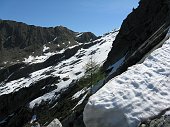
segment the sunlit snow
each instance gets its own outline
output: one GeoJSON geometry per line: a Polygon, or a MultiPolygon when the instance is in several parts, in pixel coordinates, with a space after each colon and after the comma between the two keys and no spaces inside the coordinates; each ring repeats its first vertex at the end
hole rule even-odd
{"type": "Polygon", "coordinates": [[[84,113],[84,121],[87,127],[136,127],[140,122],[144,118],[148,118],[152,116],[157,115],[163,110],[170,106],[170,39],[164,43],[162,47],[156,50],[147,57],[143,63],[132,66],[127,71],[111,80],[102,87],[97,93],[90,97],[89,101],[85,108],[84,113]]]}
{"type": "MultiPolygon", "coordinates": [[[[29,77],[26,77],[15,80],[8,82],[4,82],[0,84],[0,95],[7,94],[11,93],[12,92],[20,90],[21,88],[28,87],[32,84],[38,81],[46,78],[51,76],[56,77],[60,77],[60,82],[56,84],[52,84],[57,86],[57,89],[54,90],[39,97],[35,99],[30,102],[29,107],[32,108],[36,105],[41,103],[43,101],[42,100],[51,102],[54,99],[58,98],[59,95],[55,95],[57,94],[55,93],[68,88],[70,84],[74,80],[76,80],[84,76],[85,69],[84,67],[91,57],[92,56],[95,61],[99,64],[102,65],[106,58],[112,46],[113,40],[114,40],[117,33],[111,33],[107,35],[93,42],[93,43],[98,42],[98,43],[92,46],[87,49],[82,49],[84,48],[79,49],[75,55],[68,59],[62,61],[54,66],[51,66],[34,72],[29,75],[29,77]],[[68,80],[64,82],[63,78],[66,78],[67,76],[68,80]],[[83,56],[79,57],[77,57],[81,54],[83,56]]],[[[53,53],[44,53],[44,56],[39,56],[33,57],[35,56],[29,56],[29,58],[24,60],[26,61],[24,62],[31,64],[36,63],[43,62],[48,59],[51,55],[62,53],[67,49],[64,49],[59,52],[53,53]]],[[[79,93],[72,97],[75,98],[79,96],[79,93]]],[[[69,47],[69,48],[73,48],[76,46],[71,46],[73,47],[69,47]]]]}

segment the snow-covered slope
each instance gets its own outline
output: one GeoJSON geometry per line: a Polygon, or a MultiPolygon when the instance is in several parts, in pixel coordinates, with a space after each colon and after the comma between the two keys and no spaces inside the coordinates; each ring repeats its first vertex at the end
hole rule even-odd
{"type": "Polygon", "coordinates": [[[108,82],[95,94],[91,96],[84,110],[84,121],[87,127],[135,127],[139,124],[142,119],[151,117],[159,114],[163,110],[170,107],[170,39],[164,43],[162,47],[158,49],[153,52],[145,59],[143,63],[132,66],[127,71],[120,75],[112,79],[108,82]]]}
{"type": "MultiPolygon", "coordinates": [[[[8,82],[8,81],[1,82],[0,87],[0,96],[6,94],[19,91],[22,88],[28,87],[41,80],[51,76],[54,77],[59,77],[60,79],[59,83],[53,84],[53,86],[57,86],[57,89],[54,90],[49,93],[44,94],[44,95],[39,97],[31,102],[30,103],[30,108],[33,108],[36,103],[39,104],[43,99],[44,101],[48,100],[48,101],[52,99],[57,98],[58,94],[56,97],[55,93],[58,92],[63,89],[66,89],[73,80],[77,80],[78,79],[84,75],[85,70],[84,66],[90,59],[92,55],[93,58],[97,63],[102,65],[106,58],[108,53],[110,50],[114,39],[117,34],[117,32],[111,32],[109,34],[98,39],[93,42],[88,42],[91,43],[96,43],[96,44],[88,48],[82,48],[78,50],[76,54],[68,59],[62,61],[56,65],[47,67],[29,74],[29,76],[28,77],[24,77],[14,80],[8,82]]],[[[32,60],[25,60],[30,64],[41,62],[44,62],[44,57],[42,57],[42,60],[37,58],[37,61],[36,59],[32,60]]],[[[62,51],[57,54],[62,54],[65,51],[62,51]]],[[[74,48],[73,46],[69,49],[74,48]]],[[[56,53],[52,54],[54,55],[58,53],[56,53]]]]}
{"type": "MultiPolygon", "coordinates": [[[[113,31],[97,39],[90,42],[84,43],[80,43],[77,45],[64,49],[59,52],[50,52],[42,54],[42,56],[29,56],[28,59],[25,59],[24,63],[18,63],[6,68],[4,67],[0,72],[2,78],[0,78],[0,115],[2,111],[4,113],[0,117],[0,126],[3,124],[19,125],[23,123],[23,120],[19,118],[23,116],[27,123],[31,117],[35,115],[37,116],[37,120],[41,126],[42,125],[50,123],[52,119],[57,118],[63,123],[63,119],[68,122],[64,122],[64,123],[69,124],[67,118],[68,117],[73,117],[69,114],[80,113],[84,108],[84,101],[88,99],[89,84],[81,85],[78,80],[85,75],[85,65],[92,59],[98,64],[102,65],[106,59],[109,52],[112,46],[112,42],[113,42],[118,32],[113,31]],[[24,109],[24,113],[17,112],[24,109]],[[9,121],[12,119],[16,119],[16,121],[9,121]],[[25,108],[30,111],[28,113],[25,108]],[[48,115],[44,114],[47,113],[48,115]],[[49,115],[52,114],[52,116],[49,115]],[[46,120],[43,119],[46,118],[46,120]]],[[[44,45],[44,51],[48,49],[48,45],[44,45]]]]}
{"type": "MultiPolygon", "coordinates": [[[[93,58],[97,63],[102,65],[107,56],[107,55],[110,50],[112,41],[116,35],[116,32],[115,34],[106,36],[107,37],[101,38],[101,40],[105,40],[93,46],[88,49],[81,49],[72,57],[71,58],[61,62],[57,66],[48,68],[48,71],[52,71],[54,72],[49,75],[58,76],[62,79],[64,78],[68,78],[68,80],[66,81],[62,80],[57,84],[53,84],[58,86],[58,88],[53,91],[42,96],[34,100],[30,103],[30,107],[33,108],[33,106],[37,103],[41,102],[43,100],[49,100],[55,97],[55,93],[58,92],[63,89],[66,89],[73,80],[76,80],[83,76],[84,76],[85,68],[84,68],[88,61],[89,61],[91,57],[91,53],[93,58]],[[80,54],[83,55],[81,58],[77,58],[80,54]]],[[[97,41],[99,41],[98,39],[97,41]]],[[[36,77],[35,75],[34,77],[36,77]]]]}

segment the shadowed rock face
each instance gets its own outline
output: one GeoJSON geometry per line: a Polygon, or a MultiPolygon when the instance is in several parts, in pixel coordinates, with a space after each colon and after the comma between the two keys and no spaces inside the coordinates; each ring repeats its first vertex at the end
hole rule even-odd
{"type": "Polygon", "coordinates": [[[82,42],[82,43],[92,40],[96,39],[96,37],[93,33],[89,32],[84,32],[86,33],[82,33],[82,35],[76,39],[78,42],[82,42]]]}
{"type": "Polygon", "coordinates": [[[3,66],[3,62],[8,61],[12,62],[16,62],[16,60],[20,61],[24,60],[22,59],[30,55],[37,56],[42,54],[43,52],[43,45],[45,45],[49,47],[49,51],[57,51],[67,47],[75,45],[79,43],[84,43],[96,38],[96,37],[93,33],[89,32],[85,32],[82,36],[78,37],[77,36],[78,33],[68,29],[68,28],[62,26],[52,27],[42,27],[30,25],[28,25],[24,23],[6,20],[0,20],[0,57],[1,55],[0,65],[3,66]]]}
{"type": "Polygon", "coordinates": [[[165,24],[168,18],[169,14],[169,10],[168,5],[166,0],[141,0],[137,9],[133,9],[133,12],[129,14],[125,20],[124,20],[118,35],[113,43],[112,48],[105,63],[104,64],[104,69],[107,70],[109,66],[110,66],[120,59],[125,56],[126,58],[125,57],[126,60],[132,57],[130,61],[126,63],[126,67],[125,68],[134,64],[140,60],[143,56],[145,54],[149,51],[162,40],[165,36],[167,31],[164,31],[165,29],[160,30],[157,35],[158,38],[154,38],[152,42],[145,42],[148,38],[152,36],[163,24],[165,24]],[[131,55],[138,49],[140,53],[137,53],[133,56],[131,55]],[[144,48],[140,48],[143,44],[147,44],[144,48]],[[161,34],[162,35],[158,36],[160,32],[161,34]]]}
{"type": "Polygon", "coordinates": [[[9,94],[7,94],[0,96],[0,101],[1,103],[0,108],[0,112],[1,114],[0,119],[2,119],[8,115],[6,114],[12,114],[12,119],[8,116],[6,121],[10,120],[9,122],[4,124],[4,126],[9,126],[9,127],[13,126],[14,127],[23,126],[27,120],[31,117],[32,113],[28,108],[26,108],[27,103],[34,98],[40,97],[39,96],[44,94],[49,91],[56,89],[56,86],[51,87],[52,84],[56,82],[57,83],[60,78],[58,77],[46,77],[48,78],[44,79],[32,84],[33,85],[27,88],[24,88],[21,90],[17,92],[9,94]],[[45,89],[41,89],[44,87],[45,87],[45,89]],[[13,113],[16,112],[18,113],[13,113]]]}
{"type": "Polygon", "coordinates": [[[170,125],[170,115],[165,115],[159,118],[157,118],[153,120],[148,120],[147,122],[149,123],[143,124],[142,124],[138,127],[169,127],[170,125]]]}

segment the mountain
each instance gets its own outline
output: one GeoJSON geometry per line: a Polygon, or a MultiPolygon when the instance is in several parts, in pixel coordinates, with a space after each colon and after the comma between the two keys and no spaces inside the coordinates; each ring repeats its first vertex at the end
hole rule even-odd
{"type": "Polygon", "coordinates": [[[90,32],[86,32],[82,33],[72,31],[67,28],[62,26],[52,27],[42,27],[30,25],[25,24],[25,23],[7,20],[0,20],[0,54],[1,58],[0,62],[0,66],[9,66],[14,63],[21,62],[26,58],[30,56],[30,55],[35,56],[39,56],[45,53],[52,52],[56,52],[68,47],[72,46],[77,45],[80,43],[84,43],[88,42],[97,38],[94,34],[90,32]],[[44,47],[49,47],[45,49],[44,47]]]}
{"type": "MultiPolygon", "coordinates": [[[[103,66],[104,69],[108,71],[108,74],[111,70],[113,71],[114,64],[124,58],[126,59],[122,64],[122,68],[120,69],[119,74],[125,71],[128,67],[133,65],[137,63],[139,60],[162,40],[164,39],[168,30],[170,13],[169,12],[169,7],[168,3],[164,0],[140,0],[138,8],[134,9],[132,13],[131,12],[123,22],[120,30],[114,42],[113,42],[111,51],[110,51],[106,61],[103,66]]],[[[111,74],[113,75],[109,77],[113,77],[118,74],[111,74]]]]}
{"type": "Polygon", "coordinates": [[[169,62],[170,46],[170,36],[169,32],[170,24],[170,10],[169,12],[170,3],[164,0],[140,0],[138,8],[134,9],[132,13],[125,19],[117,36],[112,45],[112,48],[108,56],[106,61],[103,66],[107,73],[106,82],[102,88],[89,98],[88,102],[85,107],[83,117],[86,127],[139,127],[137,126],[144,127],[168,127],[169,125],[170,96],[169,92],[170,90],[170,66],[169,62]]]}
{"type": "Polygon", "coordinates": [[[121,127],[152,126],[159,122],[168,125],[168,114],[170,98],[169,91],[169,31],[170,19],[169,2],[165,0],[140,0],[138,8],[134,9],[123,22],[120,30],[112,31],[97,38],[92,32],[75,32],[63,26],[53,27],[48,28],[24,24],[14,21],[4,20],[0,20],[0,54],[1,58],[0,65],[0,126],[5,127],[28,127],[51,126],[76,127],[121,127]]]}
{"type": "MultiPolygon", "coordinates": [[[[9,58],[8,54],[5,58],[10,60],[8,64],[1,67],[0,72],[0,126],[9,127],[16,127],[23,126],[27,127],[40,124],[41,126],[49,124],[53,119],[58,118],[64,126],[79,125],[80,121],[83,125],[82,114],[83,110],[89,95],[90,86],[89,81],[85,76],[85,65],[93,58],[98,65],[101,66],[105,60],[111,48],[112,42],[117,34],[116,30],[97,38],[91,32],[81,33],[74,32],[64,27],[46,28],[32,26],[12,21],[1,21],[8,24],[1,29],[7,32],[1,32],[7,36],[9,26],[20,31],[20,35],[14,32],[11,36],[19,36],[15,38],[22,38],[25,36],[36,38],[29,43],[25,41],[15,41],[12,48],[9,44],[1,50],[3,53],[17,50],[25,53],[30,46],[39,45],[34,50],[34,48],[30,51],[19,61],[15,62],[21,56],[17,56],[18,52],[9,58]],[[69,46],[67,45],[60,50],[56,50],[55,46],[70,42],[69,46]],[[31,35],[21,35],[25,33],[21,29],[32,29],[31,35]],[[16,43],[29,44],[22,48],[16,43]],[[39,54],[32,54],[32,51],[41,53],[39,54]],[[48,42],[50,37],[52,41],[48,42]]],[[[95,82],[98,82],[98,77],[95,82]]]]}

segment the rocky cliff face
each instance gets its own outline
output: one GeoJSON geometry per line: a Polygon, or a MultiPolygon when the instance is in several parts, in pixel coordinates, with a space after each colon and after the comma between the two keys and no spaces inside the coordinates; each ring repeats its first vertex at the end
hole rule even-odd
{"type": "Polygon", "coordinates": [[[48,51],[52,52],[53,51],[59,51],[64,48],[82,43],[88,42],[88,41],[96,39],[96,37],[93,33],[89,32],[82,33],[75,32],[67,28],[62,26],[52,27],[46,28],[48,27],[42,27],[30,25],[28,25],[24,23],[6,20],[0,20],[0,54],[1,58],[0,62],[0,66],[3,66],[8,63],[23,61],[23,57],[24,59],[30,55],[37,56],[43,54],[43,45],[45,45],[49,47],[48,51]],[[81,34],[81,36],[77,36],[80,35],[81,34]]]}
{"type": "Polygon", "coordinates": [[[124,57],[126,61],[125,60],[122,64],[123,68],[121,72],[125,71],[127,67],[128,67],[138,62],[143,56],[145,54],[148,52],[164,38],[167,32],[167,29],[169,21],[169,8],[168,1],[164,0],[140,0],[138,8],[134,9],[133,8],[133,12],[129,14],[125,20],[124,20],[118,35],[113,43],[112,48],[105,63],[104,64],[104,69],[110,72],[113,68],[113,66],[111,66],[124,57]]]}

